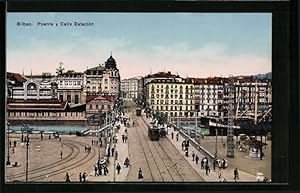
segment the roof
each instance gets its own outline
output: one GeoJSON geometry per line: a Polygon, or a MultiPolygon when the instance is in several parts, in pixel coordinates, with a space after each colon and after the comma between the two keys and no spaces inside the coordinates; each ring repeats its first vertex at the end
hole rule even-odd
{"type": "Polygon", "coordinates": [[[150,74],[145,77],[146,78],[180,78],[180,76],[178,75],[171,74],[171,72],[169,71],[167,72],[159,72],[154,74],[150,74]]]}
{"type": "Polygon", "coordinates": [[[85,71],[95,70],[99,70],[102,71],[106,70],[106,68],[102,66],[98,66],[96,67],[90,68],[85,71]]]}
{"type": "Polygon", "coordinates": [[[67,101],[59,102],[51,102],[43,101],[29,102],[24,100],[24,102],[19,102],[21,101],[15,102],[11,102],[7,104],[8,111],[9,110],[26,110],[43,111],[48,111],[52,110],[61,111],[65,110],[67,106],[67,101]]]}
{"type": "Polygon", "coordinates": [[[27,81],[27,79],[23,76],[21,74],[15,73],[7,72],[7,79],[18,82],[19,83],[23,83],[27,81]]]}
{"type": "Polygon", "coordinates": [[[88,95],[86,98],[86,103],[91,101],[94,100],[107,100],[111,102],[114,102],[115,98],[114,96],[102,95],[88,95]]]}

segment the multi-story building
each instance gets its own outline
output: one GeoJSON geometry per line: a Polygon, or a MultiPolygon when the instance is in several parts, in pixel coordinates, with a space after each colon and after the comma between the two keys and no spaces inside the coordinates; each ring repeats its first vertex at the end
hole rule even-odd
{"type": "Polygon", "coordinates": [[[151,80],[146,83],[146,87],[147,93],[146,99],[147,103],[152,110],[156,112],[164,113],[171,117],[193,116],[195,111],[194,89],[194,85],[192,81],[180,78],[181,77],[170,77],[170,73],[165,74],[168,76],[162,76],[166,73],[160,73],[160,77],[156,75],[156,78],[151,80]]]}
{"type": "Polygon", "coordinates": [[[120,86],[120,78],[119,71],[116,66],[116,61],[111,55],[105,63],[105,66],[101,65],[98,66],[93,68],[87,69],[84,73],[84,80],[82,100],[86,100],[86,96],[89,95],[113,95],[115,96],[119,94],[120,86]]]}
{"type": "Polygon", "coordinates": [[[81,92],[82,94],[83,86],[83,73],[72,71],[74,70],[71,70],[64,73],[58,75],[57,77],[58,91],[57,89],[58,98],[62,101],[68,101],[69,104],[72,105],[78,104],[85,103],[85,101],[82,101],[81,92]]]}
{"type": "Polygon", "coordinates": [[[124,98],[128,98],[137,99],[138,97],[139,83],[142,78],[143,77],[135,77],[133,78],[125,79],[121,81],[121,87],[122,97],[124,98]]]}
{"type": "Polygon", "coordinates": [[[54,80],[52,75],[48,73],[43,73],[43,75],[39,76],[28,76],[26,77],[19,74],[13,73],[9,73],[8,71],[7,75],[8,87],[8,97],[14,99],[18,99],[27,100],[31,99],[35,100],[52,99],[57,99],[57,84],[54,80]]]}
{"type": "Polygon", "coordinates": [[[210,116],[217,116],[222,117],[223,115],[223,91],[224,79],[222,78],[217,77],[213,77],[211,78],[205,78],[199,79],[201,78],[194,79],[195,89],[195,110],[201,114],[199,115],[210,116]]]}
{"type": "Polygon", "coordinates": [[[103,96],[89,95],[86,100],[86,112],[87,116],[92,115],[98,113],[108,112],[113,110],[115,99],[115,97],[113,96],[103,96]]]}
{"type": "Polygon", "coordinates": [[[235,82],[234,83],[235,90],[234,97],[234,103],[236,108],[238,108],[238,113],[242,113],[243,111],[247,111],[248,113],[246,114],[254,114],[255,107],[255,103],[257,103],[257,107],[258,113],[267,111],[270,106],[271,108],[272,102],[272,92],[271,81],[266,79],[262,80],[258,80],[253,78],[247,78],[241,77],[243,78],[237,78],[235,82]]]}

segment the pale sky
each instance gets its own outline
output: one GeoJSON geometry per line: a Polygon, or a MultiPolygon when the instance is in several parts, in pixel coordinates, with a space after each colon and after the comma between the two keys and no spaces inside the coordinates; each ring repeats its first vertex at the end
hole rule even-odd
{"type": "Polygon", "coordinates": [[[65,70],[73,70],[82,72],[88,67],[94,67],[105,62],[111,53],[116,60],[122,79],[154,73],[160,71],[170,71],[175,74],[177,73],[183,77],[197,77],[241,75],[264,73],[271,71],[272,41],[272,15],[268,13],[7,13],[7,71],[12,72],[30,74],[31,69],[34,75],[49,72],[54,74],[60,62],[63,62],[65,70]],[[88,27],[60,26],[60,22],[91,22],[95,25],[88,27]],[[49,22],[58,23],[58,26],[37,26],[37,22],[49,22]],[[17,22],[30,22],[33,26],[17,26],[17,22]]]}

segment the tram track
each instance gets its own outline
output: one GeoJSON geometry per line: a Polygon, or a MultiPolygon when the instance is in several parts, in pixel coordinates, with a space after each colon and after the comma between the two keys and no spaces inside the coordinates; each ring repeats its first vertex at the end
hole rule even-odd
{"type": "MultiPolygon", "coordinates": [[[[177,163],[173,163],[172,159],[160,143],[160,141],[157,141],[157,143],[152,141],[149,141],[153,146],[164,166],[172,179],[171,181],[180,181],[184,181],[184,179],[178,170],[176,164],[177,166],[177,163]],[[169,162],[169,164],[165,163],[168,162],[169,162]],[[174,170],[171,169],[174,168],[174,170]]],[[[143,126],[144,130],[146,133],[147,135],[147,131],[148,127],[144,125],[148,125],[146,121],[142,118],[144,117],[140,117],[140,120],[143,121],[142,128],[143,126]]],[[[163,180],[165,181],[169,181],[171,180],[163,180]]]]}
{"type": "MultiPolygon", "coordinates": [[[[71,147],[72,154],[69,154],[68,158],[66,158],[63,160],[58,161],[52,164],[49,164],[45,166],[38,168],[29,171],[28,175],[29,175],[28,179],[30,182],[39,181],[46,178],[45,177],[45,176],[50,177],[58,175],[66,172],[76,168],[81,165],[88,162],[92,159],[93,159],[96,154],[96,151],[94,147],[91,147],[92,154],[89,152],[82,158],[74,162],[71,162],[78,156],[81,151],[80,149],[84,149],[82,148],[88,145],[88,144],[81,142],[67,139],[63,141],[65,141],[70,143],[64,143],[65,145],[69,145],[69,147],[71,147]],[[75,149],[76,151],[75,155],[74,153],[75,149]],[[66,164],[66,163],[70,163],[66,165],[63,165],[66,164]],[[63,166],[63,170],[61,167],[63,166]]],[[[14,179],[26,176],[25,175],[25,172],[21,174],[16,174],[21,176],[17,177],[11,178],[14,179]]]]}

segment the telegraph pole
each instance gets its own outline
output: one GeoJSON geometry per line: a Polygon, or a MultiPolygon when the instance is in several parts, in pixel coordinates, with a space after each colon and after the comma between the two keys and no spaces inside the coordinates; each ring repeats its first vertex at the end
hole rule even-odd
{"type": "Polygon", "coordinates": [[[29,153],[29,135],[27,130],[26,148],[26,182],[28,182],[28,167],[29,153]]]}
{"type": "Polygon", "coordinates": [[[10,141],[9,134],[9,124],[11,123],[7,122],[7,160],[6,164],[7,166],[11,164],[10,159],[9,150],[10,152],[10,147],[9,146],[10,142],[8,141],[10,141]]]}

